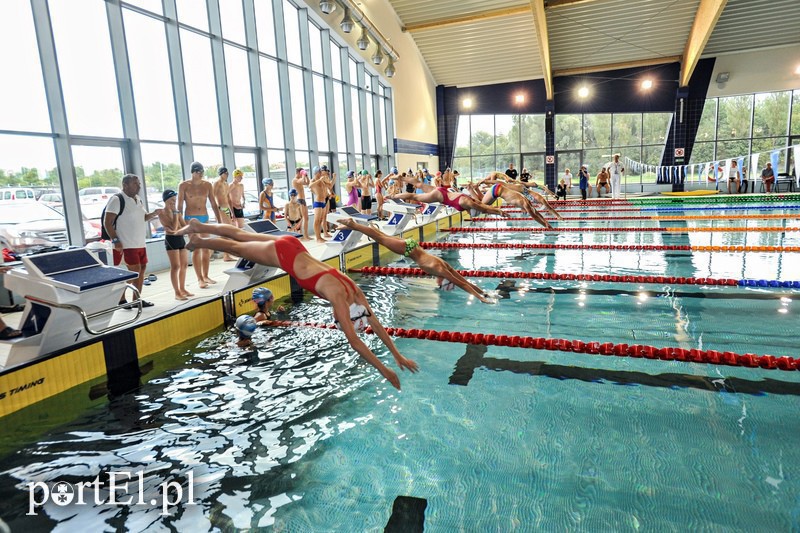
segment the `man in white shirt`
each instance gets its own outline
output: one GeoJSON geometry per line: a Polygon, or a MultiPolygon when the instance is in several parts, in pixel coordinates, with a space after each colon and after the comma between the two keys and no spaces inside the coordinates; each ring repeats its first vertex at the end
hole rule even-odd
{"type": "Polygon", "coordinates": [[[621,177],[625,170],[619,160],[620,154],[614,154],[614,159],[609,165],[608,169],[611,179],[611,188],[612,198],[616,199],[620,198],[621,184],[621,177]]]}
{"type": "MultiPolygon", "coordinates": [[[[122,192],[114,195],[108,201],[103,222],[105,229],[114,245],[114,264],[119,265],[123,259],[129,270],[138,273],[138,278],[134,281],[134,285],[141,295],[147,262],[146,245],[146,222],[156,217],[157,213],[146,213],[142,200],[138,196],[141,186],[139,176],[128,174],[122,178],[122,192]]],[[[150,302],[142,300],[142,307],[150,307],[154,305],[150,302]]],[[[126,303],[124,295],[119,304],[126,303]]]]}

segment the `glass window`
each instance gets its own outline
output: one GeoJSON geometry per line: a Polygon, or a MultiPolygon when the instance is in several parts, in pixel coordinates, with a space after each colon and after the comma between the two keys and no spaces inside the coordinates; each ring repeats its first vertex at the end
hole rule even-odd
{"type": "Polygon", "coordinates": [[[298,12],[297,8],[292,4],[286,0],[283,1],[284,22],[284,27],[286,39],[287,58],[289,62],[299,66],[302,65],[302,61],[300,43],[298,12]]]}
{"type": "MultiPolygon", "coordinates": [[[[471,151],[472,155],[487,155],[495,153],[494,146],[494,115],[471,115],[471,151]]],[[[483,163],[479,162],[473,161],[473,167],[483,168],[483,163]]]]}
{"type": "Polygon", "coordinates": [[[520,149],[519,128],[519,115],[497,115],[495,118],[495,139],[496,153],[501,154],[519,153],[520,149]]]}
{"type": "Polygon", "coordinates": [[[375,148],[375,135],[374,120],[373,97],[372,93],[366,91],[366,106],[365,104],[367,126],[368,150],[370,154],[376,153],[375,148]]]}
{"type": "MultiPolygon", "coordinates": [[[[786,137],[774,137],[770,138],[756,138],[752,139],[752,148],[750,152],[746,151],[735,154],[737,156],[749,153],[762,153],[769,152],[775,149],[781,148],[785,148],[787,145],[786,137]]],[[[775,172],[783,172],[782,168],[775,172]]]]}
{"type": "Polygon", "coordinates": [[[72,146],[72,152],[75,175],[79,192],[80,208],[83,217],[96,227],[96,234],[91,238],[99,238],[100,231],[99,226],[102,211],[112,195],[121,191],[121,180],[124,173],[122,150],[118,147],[78,146],[72,146]]]}
{"type": "Polygon", "coordinates": [[[740,95],[742,96],[727,97],[719,99],[717,138],[722,139],[747,138],[750,137],[750,132],[753,95],[740,95]]]}
{"type": "Polygon", "coordinates": [[[347,150],[346,141],[346,121],[344,111],[343,95],[344,85],[338,82],[334,82],[333,86],[335,113],[335,119],[334,117],[337,139],[338,150],[347,150]]]}
{"type": "Polygon", "coordinates": [[[53,141],[51,137],[41,137],[6,135],[0,134],[0,186],[4,187],[37,184],[41,186],[57,190],[60,188],[53,141]]]}
{"type": "Polygon", "coordinates": [[[162,201],[161,193],[165,190],[170,189],[177,191],[177,187],[184,178],[181,164],[179,146],[171,144],[161,144],[141,143],[142,160],[144,168],[144,181],[147,187],[148,206],[151,210],[157,203],[162,201]]]}
{"type": "Polygon", "coordinates": [[[666,140],[672,118],[672,113],[645,113],[643,116],[643,144],[659,144],[663,146],[666,140]]]}
{"type": "Polygon", "coordinates": [[[455,140],[455,156],[457,157],[470,156],[470,115],[460,115],[455,140]]]}
{"type": "Polygon", "coordinates": [[[696,139],[698,142],[715,140],[716,130],[716,121],[717,99],[707,99],[705,103],[698,129],[696,139]]]}
{"type": "Polygon", "coordinates": [[[469,157],[455,157],[451,167],[453,171],[459,171],[459,185],[463,185],[464,181],[472,178],[470,159],[469,157]]]}
{"type": "Polygon", "coordinates": [[[180,34],[181,44],[192,138],[194,142],[209,143],[220,143],[219,117],[210,42],[209,38],[197,34],[187,30],[181,29],[180,34]]]}
{"type": "Polygon", "coordinates": [[[322,47],[321,30],[314,24],[309,21],[308,25],[310,42],[311,62],[312,70],[319,73],[323,73],[322,47]]]}
{"type": "Polygon", "coordinates": [[[348,58],[349,72],[349,80],[350,84],[356,85],[358,84],[357,65],[356,61],[351,57],[348,58]]]}
{"type": "MultiPolygon", "coordinates": [[[[212,181],[218,177],[217,168],[224,166],[223,161],[222,149],[218,146],[200,146],[194,145],[193,150],[194,160],[203,164],[205,170],[204,175],[205,179],[212,181]]],[[[187,180],[191,177],[187,169],[185,174],[187,180]]]]}
{"type": "Polygon", "coordinates": [[[314,74],[313,79],[314,92],[315,112],[315,119],[317,139],[317,147],[319,151],[329,151],[330,147],[328,131],[327,112],[325,88],[324,79],[320,76],[314,74]]]}
{"type": "Polygon", "coordinates": [[[693,147],[690,163],[695,164],[710,162],[715,159],[714,150],[715,142],[697,142],[693,147]]]}
{"type": "Polygon", "coordinates": [[[357,153],[362,152],[363,148],[362,139],[361,120],[360,105],[358,95],[358,91],[355,87],[351,87],[352,116],[354,147],[354,151],[357,153]]]}
{"type": "Polygon", "coordinates": [[[612,146],[616,147],[625,146],[639,146],[642,138],[641,131],[642,114],[613,114],[613,129],[612,146]]]}
{"type": "Polygon", "coordinates": [[[344,185],[347,182],[346,175],[349,170],[347,160],[347,155],[343,153],[338,153],[338,168],[339,190],[343,191],[345,190],[344,185]]]}
{"type": "Polygon", "coordinates": [[[565,114],[555,116],[555,145],[556,150],[574,149],[578,149],[582,148],[582,116],[577,114],[571,115],[565,114]]]}
{"type": "Polygon", "coordinates": [[[787,135],[788,122],[789,118],[789,109],[791,98],[791,91],[779,92],[755,94],[753,137],[768,137],[777,136],[783,138],[787,135]]]}
{"type": "Polygon", "coordinates": [[[717,144],[716,154],[718,159],[723,159],[734,158],[749,153],[750,139],[737,139],[735,140],[719,141],[717,144]]]}
{"type": "Polygon", "coordinates": [[[170,69],[164,23],[156,19],[126,10],[124,14],[125,31],[134,95],[139,134],[142,139],[161,140],[177,140],[177,129],[170,69]]]}
{"type": "Polygon", "coordinates": [[[206,0],[176,0],[178,17],[179,22],[205,31],[209,30],[208,14],[207,9],[206,0]]]}
{"type": "Polygon", "coordinates": [[[380,154],[389,154],[388,145],[389,140],[387,128],[386,113],[391,111],[390,103],[388,99],[382,98],[380,102],[380,108],[382,112],[379,113],[381,137],[381,141],[380,154]]]}
{"type": "Polygon", "coordinates": [[[584,135],[583,140],[585,148],[602,148],[611,146],[611,114],[586,114],[584,117],[584,135]]]}
{"type": "Polygon", "coordinates": [[[332,76],[334,79],[341,80],[342,78],[341,61],[341,49],[335,42],[331,40],[330,43],[331,60],[332,72],[332,76]]]}
{"type": "Polygon", "coordinates": [[[643,146],[643,156],[642,163],[649,165],[655,165],[657,166],[661,164],[664,146],[662,145],[660,146],[643,146]]]}
{"type": "Polygon", "coordinates": [[[471,175],[477,178],[488,175],[489,173],[497,170],[498,168],[495,161],[495,156],[491,155],[482,155],[484,156],[473,157],[471,162],[472,164],[471,175]]]}
{"type": "Polygon", "coordinates": [[[800,89],[793,92],[792,108],[791,131],[791,135],[800,135],[800,89]]]}
{"type": "MultiPolygon", "coordinates": [[[[284,150],[268,150],[269,167],[268,176],[265,176],[273,179],[274,183],[286,183],[287,181],[286,160],[284,150]]],[[[259,190],[262,189],[261,184],[259,184],[259,190]]]]}
{"type": "Polygon", "coordinates": [[[285,147],[282,112],[280,103],[281,99],[277,65],[276,61],[262,57],[260,60],[262,83],[262,97],[264,106],[267,143],[269,147],[280,148],[285,147]]]}
{"type": "Polygon", "coordinates": [[[301,69],[290,66],[289,70],[290,92],[292,111],[295,149],[308,150],[308,133],[305,100],[303,73],[301,69]]]}
{"type": "Polygon", "coordinates": [[[235,145],[244,146],[256,146],[255,138],[252,103],[250,80],[247,52],[233,46],[225,45],[225,54],[226,76],[228,85],[231,119],[233,131],[233,140],[235,145]]]}
{"type": "Polygon", "coordinates": [[[0,34],[0,50],[6,51],[0,54],[0,72],[12,74],[0,86],[0,129],[45,132],[50,132],[51,128],[37,44],[35,35],[30,0],[7,0],[0,3],[0,18],[3,22],[3,30],[0,34]],[[12,80],[25,80],[23,84],[12,80]]]}
{"type": "Polygon", "coordinates": [[[521,152],[542,152],[546,150],[545,141],[545,115],[521,115],[519,119],[519,125],[521,141],[521,152]]]}
{"type": "Polygon", "coordinates": [[[222,0],[219,3],[222,32],[224,38],[228,40],[242,44],[246,43],[244,16],[242,1],[238,0],[222,0]]]}
{"type": "Polygon", "coordinates": [[[162,0],[124,0],[128,3],[158,14],[163,14],[162,0]]]}
{"type": "Polygon", "coordinates": [[[118,97],[105,4],[101,2],[78,2],[63,0],[51,0],[49,4],[67,116],[71,134],[99,136],[122,137],[122,128],[118,97]],[[91,75],[87,75],[87,65],[91,65],[91,75]]]}
{"type": "Polygon", "coordinates": [[[276,57],[276,39],[274,29],[274,21],[273,10],[271,1],[256,1],[255,6],[258,48],[262,52],[276,57]]]}

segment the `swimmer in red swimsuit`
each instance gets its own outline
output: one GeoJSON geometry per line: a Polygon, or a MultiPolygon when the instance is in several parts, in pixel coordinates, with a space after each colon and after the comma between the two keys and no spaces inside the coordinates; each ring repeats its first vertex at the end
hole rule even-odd
{"type": "Polygon", "coordinates": [[[313,258],[298,239],[290,236],[278,237],[250,232],[228,225],[205,224],[193,219],[188,225],[177,231],[176,235],[191,235],[187,247],[223,251],[263,265],[281,268],[297,280],[301,287],[332,303],[334,319],[354,349],[396,388],[400,390],[400,382],[395,372],[384,365],[359,337],[355,328],[365,329],[368,324],[391,352],[400,368],[416,372],[419,365],[400,354],[392,340],[375,316],[364,294],[353,281],[338,270],[313,258]],[[220,236],[226,239],[198,237],[197,233],[206,233],[220,236]]]}
{"type": "Polygon", "coordinates": [[[499,215],[507,218],[509,215],[499,208],[492,207],[477,201],[469,196],[459,192],[455,192],[444,187],[438,187],[421,194],[409,193],[396,194],[392,197],[405,201],[414,201],[424,203],[438,202],[453,208],[459,211],[463,211],[472,209],[486,213],[499,215]]]}
{"type": "Polygon", "coordinates": [[[419,267],[427,273],[437,278],[437,285],[445,290],[449,283],[460,288],[466,292],[474,296],[484,303],[491,304],[498,303],[493,298],[479,287],[469,282],[456,270],[442,259],[426,252],[420,247],[418,242],[411,238],[406,239],[390,236],[375,228],[358,224],[350,218],[339,219],[338,223],[351,230],[360,232],[397,254],[408,257],[417,263],[419,267]]]}

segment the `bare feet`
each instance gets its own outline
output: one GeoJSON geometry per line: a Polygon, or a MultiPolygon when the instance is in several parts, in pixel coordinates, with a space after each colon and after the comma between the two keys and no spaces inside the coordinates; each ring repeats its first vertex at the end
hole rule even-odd
{"type": "Polygon", "coordinates": [[[176,293],[175,296],[175,300],[184,301],[189,299],[185,296],[181,294],[176,293]]]}
{"type": "Polygon", "coordinates": [[[205,280],[204,281],[209,284],[211,284],[213,285],[218,283],[214,280],[210,278],[205,278],[205,280]]]}
{"type": "Polygon", "coordinates": [[[195,296],[194,294],[189,292],[185,290],[183,290],[182,293],[183,296],[187,298],[193,297],[195,296]]]}
{"type": "Polygon", "coordinates": [[[223,261],[226,262],[232,262],[237,260],[237,259],[228,255],[224,255],[226,256],[223,256],[223,261]]]}
{"type": "Polygon", "coordinates": [[[323,239],[318,238],[317,237],[316,242],[320,243],[324,243],[323,244],[327,242],[327,241],[323,239]]]}
{"type": "Polygon", "coordinates": [[[204,281],[200,281],[198,284],[199,288],[201,289],[205,289],[209,287],[209,285],[204,281]]]}
{"type": "Polygon", "coordinates": [[[200,232],[198,227],[200,223],[197,219],[190,219],[187,224],[187,225],[177,230],[174,234],[179,236],[200,232]]]}

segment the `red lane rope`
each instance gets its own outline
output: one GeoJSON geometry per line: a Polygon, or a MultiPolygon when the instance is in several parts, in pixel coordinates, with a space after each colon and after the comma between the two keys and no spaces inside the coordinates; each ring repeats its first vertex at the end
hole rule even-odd
{"type": "MultiPolygon", "coordinates": [[[[664,276],[585,274],[525,272],[483,271],[473,270],[457,270],[463,277],[500,278],[582,281],[633,283],[674,284],[681,285],[712,285],[739,286],[739,281],[735,279],[721,278],[703,278],[664,276]]],[[[372,267],[349,269],[350,272],[378,275],[431,276],[423,270],[416,268],[372,267]]]]}
{"type": "MultiPolygon", "coordinates": [[[[639,216],[615,216],[581,217],[562,217],[560,220],[569,221],[587,221],[610,220],[624,221],[625,220],[654,220],[663,219],[663,217],[659,217],[655,215],[650,216],[644,215],[639,216]]],[[[480,223],[489,222],[500,222],[509,221],[513,222],[522,221],[532,221],[537,220],[532,217],[519,217],[501,218],[479,217],[469,219],[472,222],[480,223]]],[[[550,215],[543,218],[550,220],[559,220],[557,217],[550,215]]],[[[541,214],[545,213],[540,211],[541,214]]]]}
{"type": "Polygon", "coordinates": [[[800,231],[800,227],[762,227],[608,227],[558,227],[554,228],[524,227],[509,227],[497,228],[475,227],[452,227],[439,230],[454,233],[484,233],[527,232],[534,233],[557,232],[578,232],[582,233],[595,232],[607,233],[628,232],[659,232],[680,233],[703,232],[724,232],[728,233],[749,232],[795,232],[800,231]]]}
{"type": "Polygon", "coordinates": [[[622,245],[600,244],[571,244],[527,243],[464,243],[442,242],[419,242],[419,246],[425,249],[551,249],[584,250],[640,251],[680,251],[715,252],[800,252],[800,246],[781,247],[777,246],[702,246],[680,245],[660,245],[640,244],[622,245]]]}
{"type": "MultiPolygon", "coordinates": [[[[745,354],[673,347],[658,348],[646,345],[630,345],[623,343],[616,344],[609,342],[587,342],[576,340],[523,336],[516,336],[463,332],[442,331],[422,329],[410,329],[387,327],[387,334],[397,337],[480,345],[504,346],[531,349],[580,353],[596,355],[641,358],[718,365],[738,366],[774,370],[794,371],[800,369],[800,359],[784,356],[745,354]]],[[[266,321],[267,325],[277,327],[311,327],[323,329],[335,329],[335,325],[310,322],[266,321]]],[[[374,334],[371,328],[367,328],[366,333],[374,334]]]]}
{"type": "MultiPolygon", "coordinates": [[[[795,220],[800,218],[800,214],[770,214],[760,215],[756,214],[744,215],[729,214],[723,215],[647,215],[625,216],[602,216],[598,217],[594,216],[580,217],[563,217],[559,220],[566,221],[592,221],[605,220],[618,221],[639,220],[662,221],[696,221],[719,220],[795,220]]],[[[511,217],[507,218],[489,217],[475,217],[470,219],[471,222],[482,223],[509,221],[513,222],[522,221],[534,221],[538,219],[530,217],[511,217]]],[[[558,220],[557,217],[550,215],[543,217],[550,220],[558,220]]]]}

